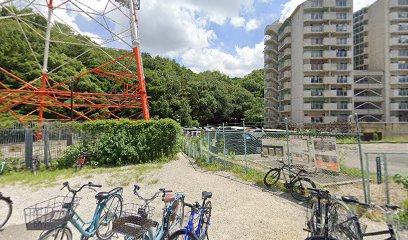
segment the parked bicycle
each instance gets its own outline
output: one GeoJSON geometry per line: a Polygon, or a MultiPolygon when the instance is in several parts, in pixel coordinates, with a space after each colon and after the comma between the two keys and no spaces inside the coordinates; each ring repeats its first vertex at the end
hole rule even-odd
{"type": "Polygon", "coordinates": [[[4,196],[0,191],[0,230],[3,228],[10,218],[12,213],[13,208],[13,204],[12,200],[8,197],[4,196]]]}
{"type": "Polygon", "coordinates": [[[4,173],[3,172],[6,170],[7,164],[7,163],[5,160],[1,162],[0,167],[0,175],[4,173]]]}
{"type": "Polygon", "coordinates": [[[308,211],[307,221],[306,225],[307,225],[306,231],[310,232],[310,237],[306,238],[306,240],[337,240],[331,236],[331,224],[333,224],[333,219],[331,219],[331,212],[333,204],[331,195],[330,195],[329,191],[313,188],[307,189],[312,192],[312,196],[316,199],[311,203],[310,212],[310,216],[308,211]]]}
{"type": "Polygon", "coordinates": [[[305,177],[308,172],[303,169],[298,169],[295,174],[295,169],[286,164],[282,161],[278,161],[283,165],[278,168],[274,168],[267,172],[264,178],[264,182],[265,186],[270,187],[278,182],[282,174],[285,182],[284,185],[285,187],[290,190],[291,194],[296,200],[303,201],[308,201],[312,197],[308,188],[316,188],[315,183],[310,179],[305,177]],[[287,171],[290,173],[287,178],[285,171],[287,171]]]}
{"type": "Polygon", "coordinates": [[[118,233],[124,234],[126,240],[134,240],[138,239],[149,240],[159,240],[168,239],[168,236],[173,232],[181,228],[184,217],[184,210],[183,206],[184,202],[184,194],[180,193],[173,193],[173,191],[162,188],[150,198],[145,198],[141,196],[139,192],[140,188],[137,184],[134,187],[134,193],[138,198],[144,202],[142,205],[134,204],[127,204],[124,206],[124,210],[121,217],[114,221],[113,230],[118,233]],[[161,224],[150,219],[152,213],[154,209],[150,205],[153,200],[160,196],[161,194],[164,205],[161,224]]]}
{"type": "Polygon", "coordinates": [[[96,235],[99,239],[108,240],[114,234],[112,230],[112,224],[115,219],[119,218],[122,210],[122,193],[123,189],[119,187],[114,189],[109,192],[100,192],[96,194],[97,205],[92,218],[91,222],[85,222],[75,210],[79,204],[80,198],[76,195],[84,188],[88,188],[94,191],[103,186],[94,184],[91,182],[83,185],[78,189],[71,188],[68,182],[65,182],[61,190],[65,188],[70,192],[65,196],[56,197],[29,207],[24,210],[26,225],[27,230],[42,230],[39,240],[72,240],[72,231],[67,225],[69,221],[81,234],[81,240],[85,240],[96,235]]]}
{"type": "Polygon", "coordinates": [[[362,240],[370,236],[375,236],[386,235],[388,240],[397,240],[397,228],[393,224],[393,216],[397,216],[398,214],[399,207],[394,205],[387,205],[383,207],[374,203],[368,204],[362,203],[355,197],[349,196],[347,197],[342,197],[336,201],[333,210],[329,213],[335,216],[330,217],[336,220],[331,230],[333,236],[335,236],[340,239],[362,240]],[[361,223],[360,223],[358,215],[351,211],[347,204],[356,204],[366,209],[371,208],[377,209],[384,213],[386,220],[387,230],[371,232],[365,232],[367,226],[361,223]],[[342,214],[338,213],[342,210],[342,214]]]}
{"type": "Polygon", "coordinates": [[[186,240],[195,240],[208,239],[208,229],[210,222],[212,207],[211,201],[206,200],[212,197],[212,193],[204,191],[202,194],[202,199],[203,201],[201,205],[197,202],[193,204],[184,203],[184,205],[190,208],[191,210],[188,223],[186,227],[175,232],[169,237],[169,240],[183,239],[186,240]]]}
{"type": "Polygon", "coordinates": [[[89,153],[85,151],[83,151],[79,157],[76,162],[76,169],[77,171],[81,170],[83,166],[85,166],[89,158],[89,153]]]}

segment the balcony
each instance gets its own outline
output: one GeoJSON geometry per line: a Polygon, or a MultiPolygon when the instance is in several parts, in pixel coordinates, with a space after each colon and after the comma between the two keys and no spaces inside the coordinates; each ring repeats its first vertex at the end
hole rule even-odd
{"type": "Polygon", "coordinates": [[[305,77],[304,80],[304,84],[312,85],[327,84],[337,84],[337,77],[322,77],[322,79],[321,83],[317,82],[312,82],[312,81],[311,77],[305,77]]]}
{"type": "Polygon", "coordinates": [[[277,81],[277,74],[270,73],[266,73],[268,74],[265,74],[265,78],[266,80],[270,80],[277,81]]]}
{"type": "Polygon", "coordinates": [[[352,8],[351,1],[347,1],[345,5],[337,5],[337,1],[335,0],[322,0],[320,4],[317,4],[310,1],[305,2],[304,4],[304,8],[309,9],[327,8],[329,7],[334,8],[342,8],[340,9],[347,8],[352,8]]]}
{"type": "Polygon", "coordinates": [[[266,26],[265,30],[265,34],[268,35],[272,35],[277,36],[277,33],[276,33],[274,28],[273,25],[269,25],[267,26],[266,26]]]}
{"type": "Polygon", "coordinates": [[[389,32],[392,33],[401,33],[405,34],[408,33],[408,29],[403,27],[398,26],[400,25],[394,24],[390,26],[389,32]]]}
{"type": "Polygon", "coordinates": [[[384,88],[384,85],[380,83],[355,83],[354,85],[354,89],[380,89],[384,88]]]}
{"type": "Polygon", "coordinates": [[[287,47],[290,47],[291,43],[291,39],[292,38],[289,37],[285,38],[283,42],[281,42],[278,46],[278,51],[281,51],[287,47]]]}
{"type": "Polygon", "coordinates": [[[399,14],[399,12],[391,12],[389,16],[390,21],[399,22],[404,22],[408,21],[408,17],[404,16],[403,14],[399,14]]]}
{"type": "Polygon", "coordinates": [[[382,115],[384,114],[384,110],[380,109],[356,109],[356,111],[358,114],[365,115],[382,115]]]}
{"type": "Polygon", "coordinates": [[[291,88],[291,82],[283,82],[285,83],[281,84],[280,89],[281,90],[290,90],[291,88]]]}
{"type": "Polygon", "coordinates": [[[399,0],[390,0],[390,3],[389,4],[390,8],[408,8],[408,6],[408,2],[404,1],[406,2],[403,4],[400,4],[399,0]],[[407,3],[406,5],[405,3],[406,3],[407,3]]]}
{"type": "Polygon", "coordinates": [[[279,109],[281,110],[279,111],[284,112],[290,112],[291,110],[291,105],[285,105],[279,109]]]}
{"type": "Polygon", "coordinates": [[[328,26],[323,26],[323,25],[321,26],[308,26],[304,27],[304,32],[305,36],[307,34],[324,34],[326,30],[326,27],[328,26]]]}
{"type": "Polygon", "coordinates": [[[353,94],[352,90],[325,90],[324,93],[324,97],[352,97],[353,95],[353,94]]]}
{"type": "Polygon", "coordinates": [[[400,78],[397,76],[392,76],[390,79],[390,83],[393,84],[395,84],[408,85],[408,78],[406,79],[404,80],[406,81],[400,81],[400,78]]]}
{"type": "Polygon", "coordinates": [[[276,57],[274,57],[270,55],[264,55],[264,62],[267,63],[275,63],[276,65],[277,61],[276,57]]]}
{"type": "Polygon", "coordinates": [[[390,71],[396,71],[401,72],[408,73],[408,63],[391,63],[390,66],[390,71]]]}
{"type": "Polygon", "coordinates": [[[392,37],[390,41],[390,45],[395,46],[408,46],[408,41],[406,41],[403,39],[401,39],[397,37],[392,37]]]}
{"type": "Polygon", "coordinates": [[[391,103],[391,111],[408,111],[408,103],[391,103]]]}
{"type": "Polygon", "coordinates": [[[291,78],[291,71],[289,70],[285,71],[284,70],[283,74],[280,75],[279,81],[283,81],[291,78]]]}
{"type": "Polygon", "coordinates": [[[264,52],[271,52],[277,54],[278,52],[277,53],[278,49],[276,45],[274,46],[266,46],[264,50],[266,51],[264,52]]]}
{"type": "Polygon", "coordinates": [[[280,40],[287,36],[291,33],[291,29],[290,26],[286,26],[283,30],[282,32],[279,32],[278,39],[280,40]]]}
{"type": "Polygon", "coordinates": [[[286,60],[282,63],[278,64],[278,67],[279,71],[284,71],[289,68],[290,68],[292,64],[291,60],[286,60]]]}
{"type": "Polygon", "coordinates": [[[391,91],[390,97],[397,98],[403,98],[408,99],[408,94],[404,95],[400,94],[400,89],[391,89],[390,93],[391,91]]]}
{"type": "Polygon", "coordinates": [[[400,59],[407,60],[408,60],[408,55],[400,55],[400,54],[399,50],[394,50],[390,51],[390,58],[400,59]]]}
{"type": "Polygon", "coordinates": [[[344,69],[338,69],[338,68],[337,64],[326,63],[321,65],[304,64],[304,71],[308,72],[312,72],[331,71],[352,71],[353,69],[353,68],[352,64],[348,64],[346,68],[344,69]]]}
{"type": "Polygon", "coordinates": [[[287,94],[289,93],[285,94],[284,95],[281,100],[284,101],[290,101],[291,99],[291,94],[287,94]]]}
{"type": "MultiPolygon", "coordinates": [[[[324,123],[322,124],[327,123],[337,122],[338,120],[339,119],[335,116],[325,116],[327,117],[322,117],[323,122],[320,123],[324,123]]],[[[320,124],[318,123],[312,122],[312,117],[310,116],[305,116],[304,119],[304,123],[307,124],[320,124]]]]}
{"type": "Polygon", "coordinates": [[[358,95],[353,97],[355,102],[380,102],[384,101],[384,97],[380,96],[366,96],[358,95]]]}

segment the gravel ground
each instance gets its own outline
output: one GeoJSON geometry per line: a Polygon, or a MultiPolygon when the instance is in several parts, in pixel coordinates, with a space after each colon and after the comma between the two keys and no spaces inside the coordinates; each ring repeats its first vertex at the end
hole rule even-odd
{"type": "MultiPolygon", "coordinates": [[[[213,205],[212,224],[210,228],[210,239],[220,240],[227,239],[304,239],[307,235],[303,230],[305,219],[305,207],[295,202],[286,194],[268,191],[245,182],[232,176],[231,174],[222,172],[206,172],[191,164],[184,156],[180,156],[180,160],[166,163],[159,169],[145,173],[140,179],[139,183],[142,187],[141,194],[149,196],[162,187],[186,193],[186,202],[200,201],[201,192],[205,190],[214,192],[212,200],[213,205]]],[[[30,188],[19,185],[9,186],[4,186],[0,185],[1,191],[11,197],[14,202],[14,211],[12,217],[5,230],[0,233],[0,240],[13,240],[22,239],[26,240],[37,239],[41,232],[27,232],[25,229],[23,211],[24,207],[59,194],[59,186],[39,188],[39,187],[30,188]]],[[[112,181],[118,178],[118,174],[104,173],[93,176],[84,176],[67,179],[74,185],[91,181],[95,183],[106,185],[112,185],[112,181]]],[[[88,219],[95,206],[94,193],[90,191],[85,190],[79,194],[83,198],[78,209],[79,213],[88,219]]],[[[132,195],[133,181],[128,186],[124,186],[124,202],[133,202],[136,198],[132,195]]],[[[156,217],[160,214],[161,202],[158,200],[154,203],[157,207],[155,213],[156,217]]],[[[123,170],[122,174],[127,174],[127,171],[131,171],[131,166],[123,170]]],[[[368,229],[379,228],[377,224],[371,224],[368,229]]],[[[75,239],[79,239],[77,230],[73,229],[75,239]]],[[[105,187],[101,190],[108,190],[113,187],[105,187]]]]}

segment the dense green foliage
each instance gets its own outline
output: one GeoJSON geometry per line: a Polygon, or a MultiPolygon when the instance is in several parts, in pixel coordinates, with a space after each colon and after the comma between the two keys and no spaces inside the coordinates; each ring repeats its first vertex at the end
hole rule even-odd
{"type": "Polygon", "coordinates": [[[78,144],[70,146],[63,158],[58,161],[57,167],[62,168],[66,168],[74,166],[78,158],[85,152],[90,156],[87,164],[94,166],[119,166],[151,162],[164,158],[171,157],[179,151],[177,143],[177,137],[181,130],[179,124],[173,120],[167,119],[162,120],[142,121],[136,121],[122,120],[118,121],[102,120],[91,122],[72,124],[72,127],[81,134],[83,140],[78,144]]]}
{"type": "MultiPolygon", "coordinates": [[[[153,57],[148,54],[143,54],[143,61],[147,88],[150,106],[151,116],[155,118],[171,118],[177,120],[184,126],[193,126],[245,120],[249,122],[262,122],[264,86],[263,81],[263,70],[257,70],[242,78],[231,78],[226,75],[216,71],[212,72],[195,73],[172,60],[160,57],[153,57]]],[[[41,76],[41,70],[35,58],[41,63],[44,45],[44,28],[46,21],[42,16],[36,15],[24,16],[25,22],[20,24],[13,19],[0,20],[0,38],[3,42],[0,46],[0,66],[23,79],[31,80],[41,76]],[[33,47],[34,55],[30,49],[20,28],[24,29],[28,40],[33,47]]],[[[105,53],[98,49],[89,50],[89,47],[78,45],[73,46],[67,44],[52,42],[50,49],[49,69],[53,69],[70,60],[75,59],[49,75],[58,82],[95,68],[101,64],[110,60],[105,53]],[[76,58],[81,53],[80,57],[76,58]]],[[[76,91],[85,92],[110,92],[114,83],[108,79],[95,75],[87,75],[74,84],[76,91]]],[[[52,40],[57,41],[78,43],[89,38],[73,33],[70,28],[62,24],[52,28],[52,40]]],[[[15,89],[22,86],[21,82],[8,77],[0,72],[0,81],[8,87],[15,89]]],[[[113,57],[118,57],[127,52],[123,50],[103,49],[113,57]]],[[[30,106],[23,106],[16,110],[20,114],[25,114],[33,110],[30,106]]],[[[0,16],[10,15],[9,11],[1,8],[0,16]]],[[[124,118],[132,114],[131,112],[124,112],[118,115],[124,118]]],[[[54,118],[53,113],[47,112],[45,117],[54,118]]],[[[64,114],[65,109],[56,109],[64,114]]],[[[1,120],[8,116],[0,115],[1,120]]]]}

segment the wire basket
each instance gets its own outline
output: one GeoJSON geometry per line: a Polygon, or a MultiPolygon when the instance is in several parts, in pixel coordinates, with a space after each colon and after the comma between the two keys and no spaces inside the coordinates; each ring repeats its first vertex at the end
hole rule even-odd
{"type": "Polygon", "coordinates": [[[72,197],[68,196],[58,196],[31,206],[24,209],[25,221],[27,230],[49,230],[55,228],[60,225],[65,224],[71,219],[74,214],[74,210],[79,204],[80,198],[76,197],[72,203],[72,197]]]}
{"type": "Polygon", "coordinates": [[[136,204],[127,204],[123,206],[122,214],[120,218],[116,219],[113,223],[113,230],[114,232],[122,234],[136,238],[140,238],[146,233],[149,228],[156,227],[158,223],[148,218],[153,212],[154,208],[149,206],[147,209],[142,205],[136,204]]]}

